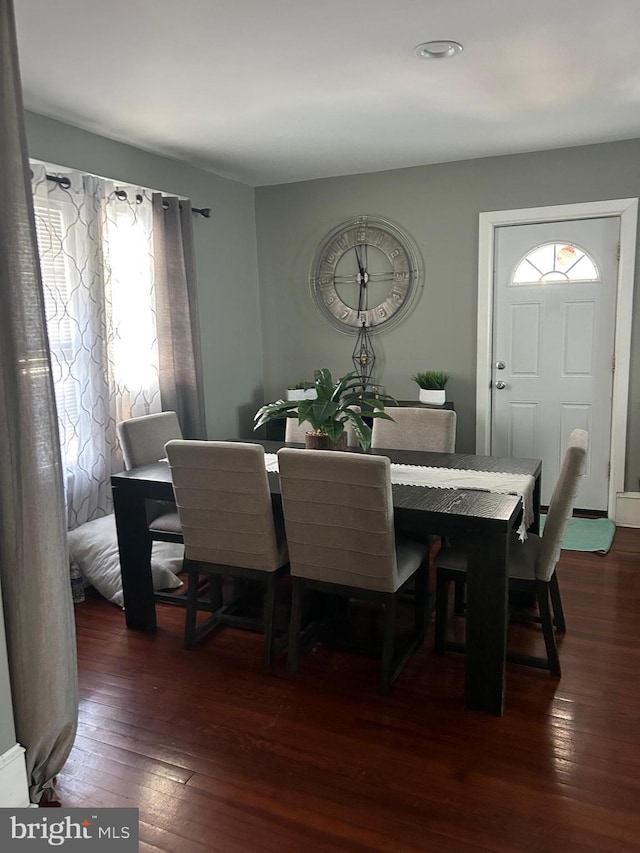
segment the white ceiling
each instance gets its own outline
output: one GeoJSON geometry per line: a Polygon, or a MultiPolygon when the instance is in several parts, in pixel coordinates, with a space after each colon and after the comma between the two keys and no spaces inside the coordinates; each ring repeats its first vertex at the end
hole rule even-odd
{"type": "Polygon", "coordinates": [[[14,0],[25,103],[27,109],[147,150],[171,156],[254,186],[494,155],[640,137],[640,0],[273,0],[14,0]],[[412,52],[417,44],[434,39],[455,39],[464,45],[464,53],[445,61],[419,61],[412,52]]]}

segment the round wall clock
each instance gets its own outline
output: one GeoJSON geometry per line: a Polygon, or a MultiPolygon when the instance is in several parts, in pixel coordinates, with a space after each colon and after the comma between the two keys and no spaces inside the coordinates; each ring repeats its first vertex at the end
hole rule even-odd
{"type": "Polygon", "coordinates": [[[357,335],[363,326],[371,332],[388,328],[407,313],[416,296],[420,282],[419,253],[408,234],[391,222],[372,216],[357,216],[339,225],[325,236],[315,253],[310,272],[310,287],[316,306],[335,329],[357,335]]]}

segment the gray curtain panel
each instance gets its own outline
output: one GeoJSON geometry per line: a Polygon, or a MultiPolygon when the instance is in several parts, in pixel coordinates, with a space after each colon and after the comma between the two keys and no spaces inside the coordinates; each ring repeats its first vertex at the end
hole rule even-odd
{"type": "Polygon", "coordinates": [[[63,766],[74,742],[77,723],[78,693],[74,617],[70,585],[61,463],[31,196],[12,0],[0,0],[0,235],[0,491],[0,574],[17,740],[25,747],[31,801],[56,800],[55,776],[63,766]]]}
{"type": "Polygon", "coordinates": [[[153,236],[154,246],[157,328],[159,355],[159,380],[163,410],[177,412],[184,437],[190,439],[206,439],[203,382],[195,271],[195,262],[191,205],[189,201],[153,193],[153,236]]]}

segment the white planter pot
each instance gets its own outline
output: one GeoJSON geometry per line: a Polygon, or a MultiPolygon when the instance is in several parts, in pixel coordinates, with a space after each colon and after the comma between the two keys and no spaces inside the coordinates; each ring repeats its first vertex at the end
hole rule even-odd
{"type": "Polygon", "coordinates": [[[438,390],[434,390],[420,389],[419,396],[419,402],[434,405],[443,405],[446,401],[446,392],[444,389],[438,390]]]}
{"type": "Polygon", "coordinates": [[[288,389],[286,393],[287,397],[287,401],[298,401],[308,399],[317,399],[317,392],[315,388],[311,389],[288,389]]]}

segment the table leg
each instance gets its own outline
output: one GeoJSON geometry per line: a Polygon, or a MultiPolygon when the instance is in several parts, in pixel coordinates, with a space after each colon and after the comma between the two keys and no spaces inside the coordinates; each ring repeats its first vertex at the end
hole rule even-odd
{"type": "Polygon", "coordinates": [[[532,526],[531,524],[530,532],[540,535],[540,521],[541,499],[541,480],[542,474],[540,474],[535,481],[533,496],[533,506],[534,520],[532,526]]]}
{"type": "Polygon", "coordinates": [[[508,614],[508,561],[509,537],[503,534],[480,535],[476,534],[470,540],[467,580],[467,597],[465,703],[468,708],[498,715],[502,715],[505,683],[506,638],[508,614]]]}
{"type": "Polygon", "coordinates": [[[144,497],[118,485],[113,485],[114,510],[117,529],[126,623],[127,627],[134,629],[152,630],[156,628],[155,603],[151,570],[151,551],[152,543],[149,535],[144,497]]]}
{"type": "MultiPolygon", "coordinates": [[[[533,522],[528,531],[536,535],[540,535],[541,496],[541,473],[536,479],[533,494],[533,522]]],[[[523,608],[535,608],[537,605],[535,592],[516,591],[511,593],[511,599],[513,604],[523,608]]]]}

